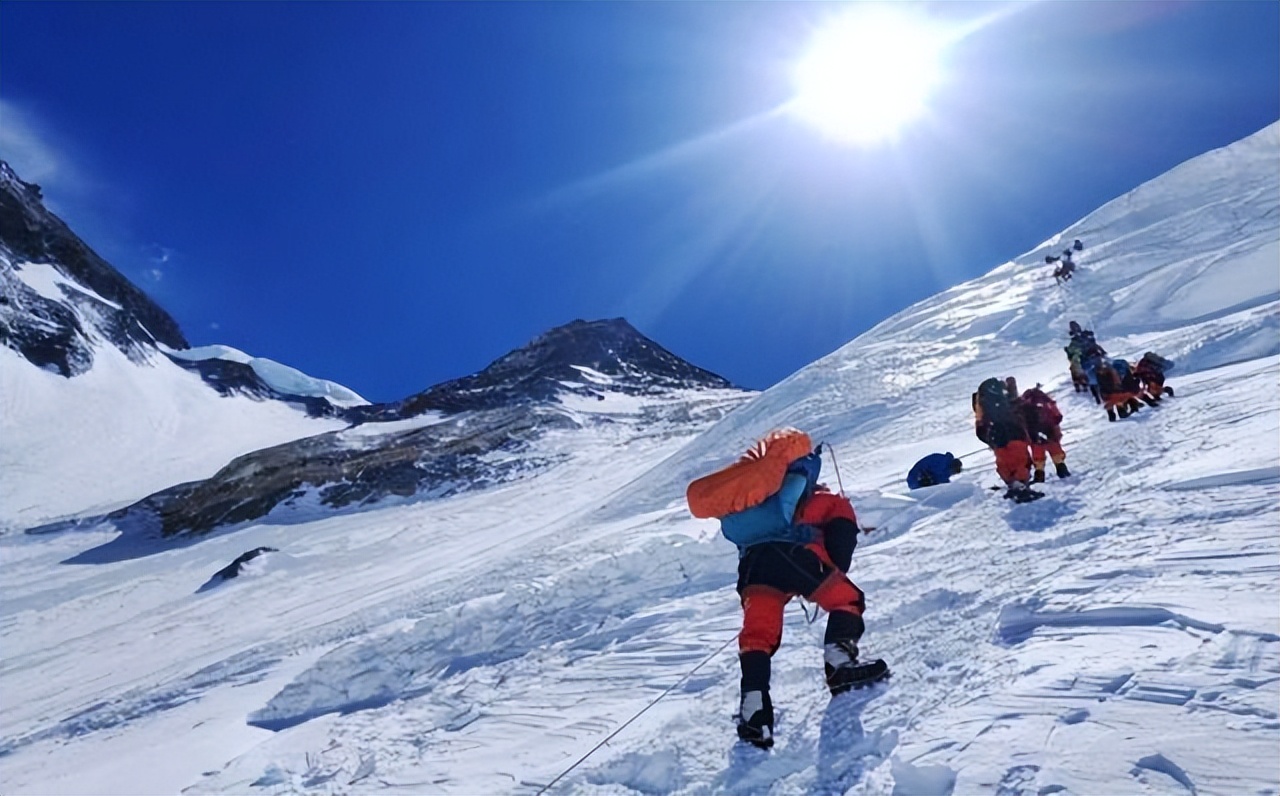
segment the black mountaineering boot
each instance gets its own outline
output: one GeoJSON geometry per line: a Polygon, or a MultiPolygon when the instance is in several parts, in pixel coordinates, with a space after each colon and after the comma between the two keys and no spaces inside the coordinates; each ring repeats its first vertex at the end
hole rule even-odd
{"type": "Polygon", "coordinates": [[[879,659],[859,663],[858,658],[858,647],[854,641],[836,641],[826,643],[824,647],[824,667],[828,687],[833,697],[852,689],[861,688],[886,678],[890,673],[884,661],[879,659]]]}
{"type": "Polygon", "coordinates": [[[1115,422],[1117,419],[1116,412],[1113,407],[1107,407],[1106,411],[1110,422],[1115,422]]]}
{"type": "Polygon", "coordinates": [[[1163,393],[1170,397],[1174,397],[1174,390],[1170,387],[1167,386],[1163,388],[1163,393]]]}
{"type": "Polygon", "coordinates": [[[742,674],[740,684],[741,700],[739,710],[735,717],[737,721],[737,731],[739,738],[760,748],[769,749],[773,744],[773,713],[769,693],[769,686],[771,674],[771,656],[765,651],[747,651],[739,655],[742,674]]]}
{"type": "Polygon", "coordinates": [[[1043,468],[1039,468],[1034,471],[1033,481],[1036,483],[1045,483],[1045,473],[1043,468]]]}
{"type": "Polygon", "coordinates": [[[1016,481],[1010,484],[1004,498],[1011,499],[1016,503],[1027,503],[1044,496],[1044,493],[1032,490],[1027,483],[1016,481]]]}
{"type": "Polygon", "coordinates": [[[1159,404],[1159,398],[1153,398],[1144,394],[1145,395],[1140,396],[1141,400],[1149,406],[1154,407],[1159,404]]]}
{"type": "Polygon", "coordinates": [[[756,690],[742,693],[739,711],[735,717],[737,721],[737,733],[740,739],[762,749],[772,748],[773,742],[773,713],[769,692],[756,690]]]}
{"type": "Polygon", "coordinates": [[[1071,475],[1065,462],[1059,462],[1055,464],[1057,476],[1060,478],[1066,478],[1071,475]]]}

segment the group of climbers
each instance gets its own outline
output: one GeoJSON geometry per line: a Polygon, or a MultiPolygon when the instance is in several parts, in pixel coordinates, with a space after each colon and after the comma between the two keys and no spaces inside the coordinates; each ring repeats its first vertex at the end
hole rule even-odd
{"type": "Polygon", "coordinates": [[[1038,386],[1019,393],[1015,377],[1008,377],[1002,381],[994,377],[983,381],[972,397],[976,437],[994,451],[997,473],[1006,486],[1005,497],[1019,503],[1031,501],[1044,495],[1029,488],[1032,483],[1044,483],[1046,462],[1052,460],[1059,479],[1071,476],[1065,462],[1065,452],[1062,447],[1061,414],[1055,401],[1038,386]]]}
{"type": "MultiPolygon", "coordinates": [[[[1046,461],[1053,461],[1059,479],[1070,476],[1062,446],[1061,413],[1056,403],[1039,385],[1019,394],[1015,378],[1009,377],[1002,382],[994,378],[986,379],[972,397],[976,436],[994,451],[997,473],[1008,488],[1004,496],[1017,502],[1026,502],[1043,496],[1030,488],[1030,483],[1044,483],[1046,461]]],[[[1173,389],[1165,385],[1165,373],[1174,363],[1152,352],[1146,352],[1137,367],[1131,367],[1127,360],[1109,357],[1091,330],[1084,329],[1074,320],[1069,323],[1070,344],[1065,348],[1071,364],[1072,380],[1077,392],[1087,389],[1097,403],[1103,406],[1110,421],[1128,417],[1145,403],[1150,406],[1158,405],[1163,396],[1173,396],[1173,389]]]]}
{"type": "Polygon", "coordinates": [[[1143,403],[1155,407],[1165,395],[1173,396],[1173,389],[1165,386],[1165,373],[1175,364],[1151,351],[1146,352],[1136,367],[1123,358],[1111,358],[1096,340],[1093,332],[1082,328],[1077,321],[1070,321],[1069,326],[1070,342],[1065,348],[1070,364],[1073,384],[1077,392],[1088,390],[1097,404],[1102,405],[1111,421],[1126,418],[1140,409],[1143,403]]]}
{"type": "MultiPolygon", "coordinates": [[[[847,577],[859,530],[851,501],[818,482],[823,445],[814,448],[808,435],[790,427],[769,433],[734,464],[692,482],[686,492],[690,510],[697,517],[719,519],[723,533],[739,551],[737,590],[744,618],[738,640],[741,675],[737,730],[740,739],[763,749],[773,746],[774,711],[770,696],[771,662],[781,643],[784,608],[793,597],[801,596],[829,612],[822,651],[826,684],[832,696],[876,682],[890,675],[883,659],[860,660],[858,645],[864,633],[865,594],[847,577]]],[[[1062,414],[1054,399],[1038,385],[1020,392],[1015,377],[985,379],[972,397],[976,436],[994,452],[997,473],[1006,487],[1005,497],[1021,504],[1044,496],[1030,485],[1045,482],[1047,463],[1052,462],[1059,480],[1071,477],[1063,447],[1062,414]]],[[[1134,368],[1126,360],[1110,358],[1091,331],[1071,320],[1067,353],[1076,392],[1088,391],[1112,421],[1129,416],[1144,403],[1154,406],[1174,391],[1163,382],[1172,362],[1148,351],[1134,368]]],[[[906,478],[913,490],[947,483],[964,469],[960,458],[949,452],[931,454],[916,462],[906,478]]],[[[1075,267],[1070,254],[1083,248],[1078,240],[1061,257],[1045,258],[1060,265],[1059,281],[1069,280],[1075,267]]]]}

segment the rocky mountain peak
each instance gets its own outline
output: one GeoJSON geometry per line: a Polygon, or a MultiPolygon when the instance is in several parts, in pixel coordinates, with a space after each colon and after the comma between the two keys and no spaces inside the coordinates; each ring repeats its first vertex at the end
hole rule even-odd
{"type": "Polygon", "coordinates": [[[549,330],[526,345],[498,359],[477,375],[492,380],[510,380],[549,379],[601,383],[593,374],[584,372],[584,368],[623,382],[623,388],[710,386],[727,387],[730,383],[718,375],[694,366],[663,348],[637,330],[623,318],[592,321],[577,320],[549,330]]]}
{"type": "Polygon", "coordinates": [[[573,394],[601,397],[608,391],[637,395],[652,394],[673,389],[732,388],[730,381],[685,361],[642,334],[623,317],[591,321],[576,320],[543,333],[525,345],[506,354],[475,374],[439,384],[397,403],[357,409],[361,419],[380,420],[412,416],[430,410],[453,412],[494,408],[555,399],[558,395],[573,394]]]}

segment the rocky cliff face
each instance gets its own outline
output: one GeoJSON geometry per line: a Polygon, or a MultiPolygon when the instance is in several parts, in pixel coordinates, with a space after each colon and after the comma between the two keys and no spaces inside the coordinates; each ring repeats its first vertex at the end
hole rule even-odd
{"type": "Polygon", "coordinates": [[[15,350],[36,366],[50,369],[69,377],[82,373],[92,366],[94,341],[99,339],[118,348],[135,361],[144,361],[154,351],[156,341],[177,349],[189,346],[176,321],[72,232],[63,221],[44,208],[39,187],[22,181],[7,164],[0,160],[0,343],[15,350]]]}

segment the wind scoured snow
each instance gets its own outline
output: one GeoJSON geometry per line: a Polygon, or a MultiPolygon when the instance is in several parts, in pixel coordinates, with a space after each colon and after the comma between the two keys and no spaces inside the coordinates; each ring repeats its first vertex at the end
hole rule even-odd
{"type": "MultiPolygon", "coordinates": [[[[437,501],[422,500],[321,517],[283,515],[145,558],[89,567],[56,564],[113,536],[113,531],[0,540],[6,587],[0,594],[1,692],[23,695],[0,712],[0,779],[10,793],[539,793],[612,793],[930,794],[1273,793],[1280,791],[1280,517],[1279,272],[1259,264],[1280,238],[1280,125],[1184,165],[1100,209],[1043,246],[981,277],[913,306],[706,427],[696,393],[616,415],[604,408],[579,430],[550,432],[537,454],[564,456],[561,464],[531,479],[437,501]],[[868,594],[866,654],[888,659],[895,677],[874,691],[829,699],[821,677],[821,631],[792,606],[773,674],[778,744],[769,754],[736,744],[730,717],[737,700],[735,552],[713,522],[690,519],[682,499],[687,480],[731,461],[761,433],[792,424],[829,443],[864,524],[877,526],[856,551],[851,576],[868,594]],[[1008,375],[1047,386],[1060,401],[1072,478],[1043,485],[1046,498],[1022,507],[998,499],[991,456],[973,437],[969,395],[984,377],[1008,375]],[[1135,359],[1149,349],[1178,361],[1169,378],[1178,395],[1117,424],[1070,388],[1062,346],[1069,319],[1093,327],[1111,354],[1135,359]],[[264,545],[282,549],[292,566],[197,594],[196,589],[237,554],[264,545]],[[906,494],[901,481],[913,461],[934,449],[965,455],[966,469],[952,484],[906,494]],[[1078,237],[1085,244],[1073,282],[1056,288],[1042,255],[1078,237]],[[1215,273],[1252,286],[1222,286],[1215,273]]],[[[565,408],[591,418],[592,398],[565,408]]]]}

